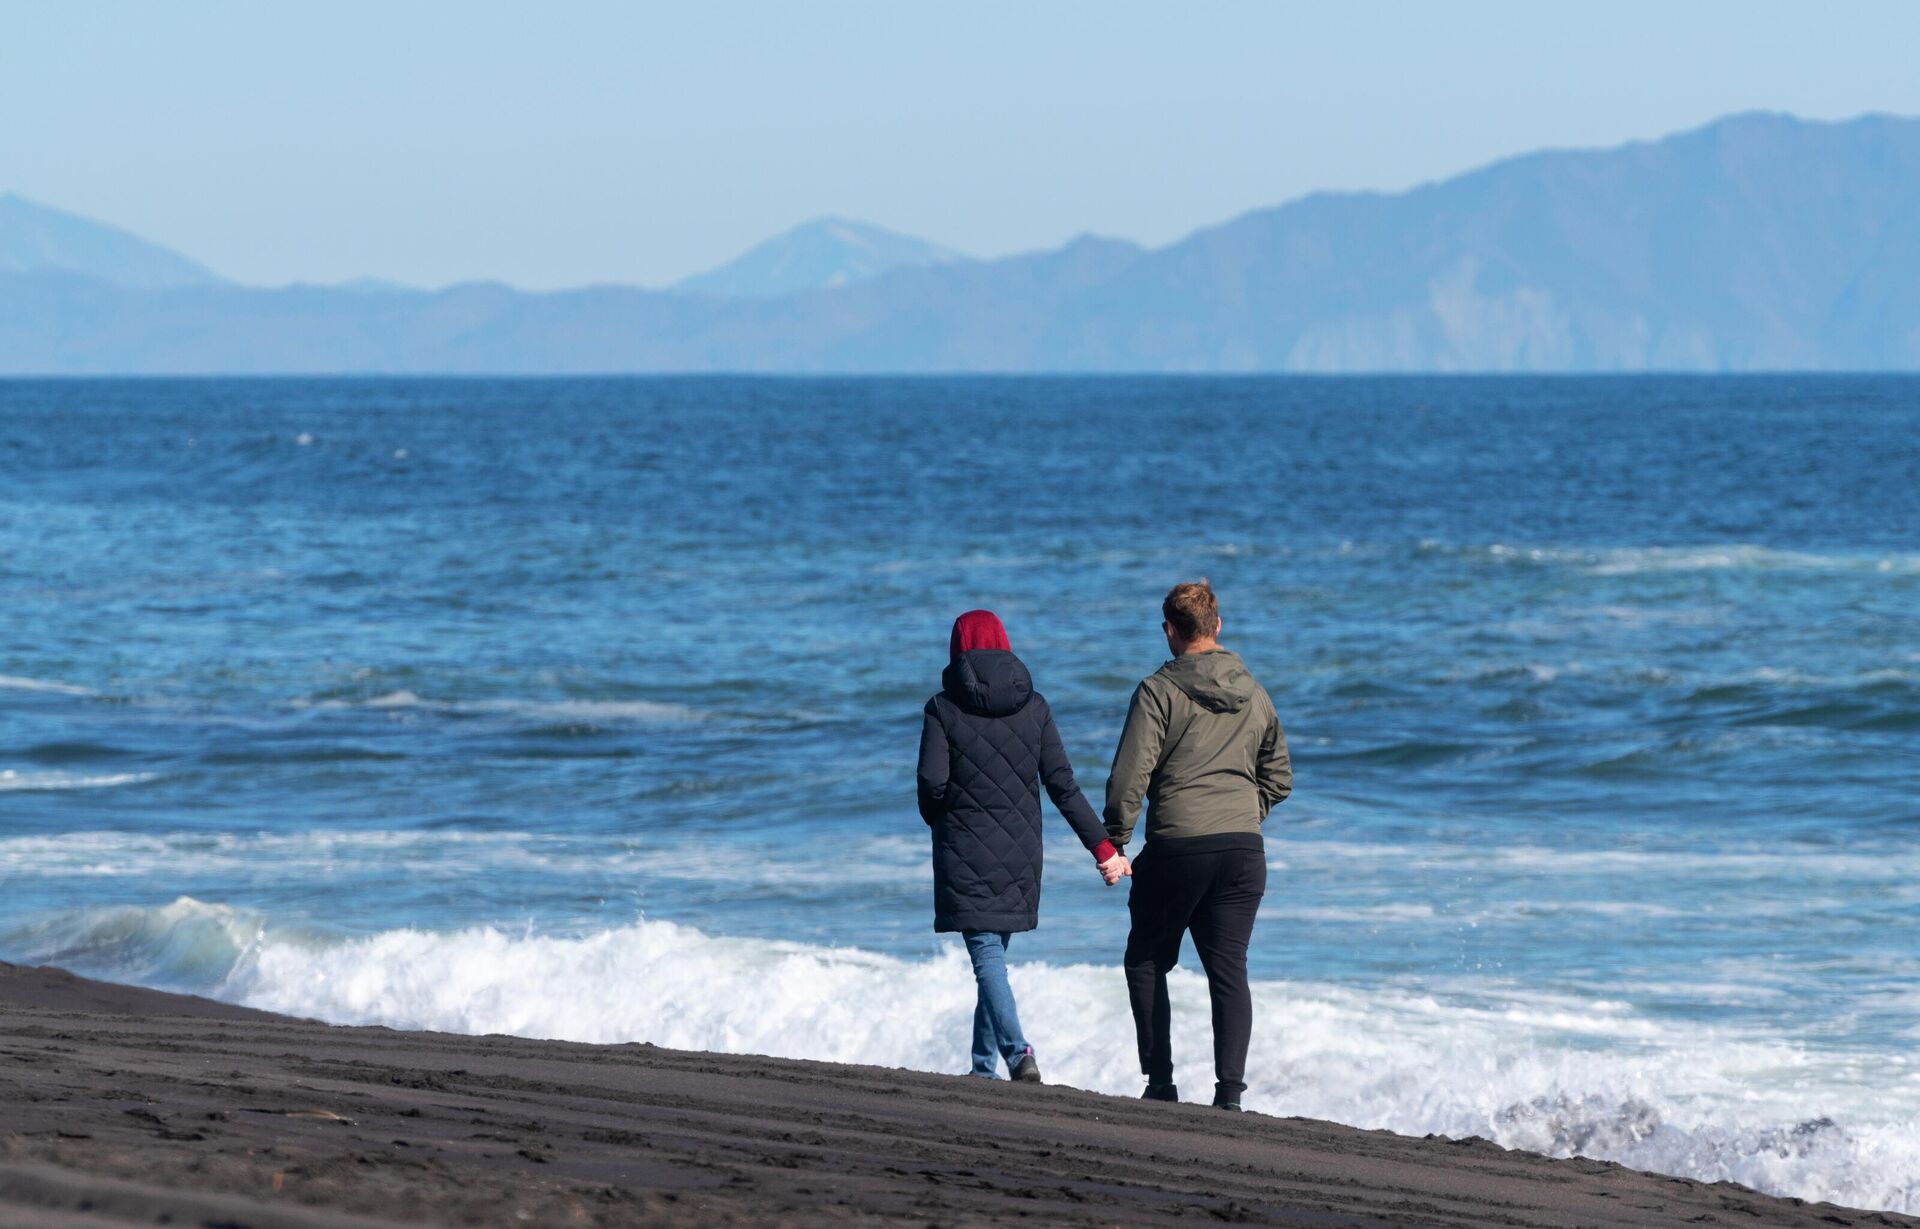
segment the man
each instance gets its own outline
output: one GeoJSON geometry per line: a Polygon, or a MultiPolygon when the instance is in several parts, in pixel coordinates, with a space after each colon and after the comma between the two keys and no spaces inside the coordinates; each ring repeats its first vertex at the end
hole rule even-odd
{"type": "Polygon", "coordinates": [[[1237,655],[1220,647],[1218,602],[1207,580],[1176,585],[1163,600],[1163,631],[1174,658],[1137,686],[1107,784],[1104,821],[1112,845],[1124,851],[1146,800],[1145,846],[1131,866],[1130,931],[1124,960],[1143,1073],[1148,1079],[1144,1099],[1176,1102],[1166,975],[1177,963],[1184,933],[1190,932],[1209,982],[1215,1050],[1216,1108],[1239,1111],[1253,1012],[1245,958],[1267,873],[1260,827],[1269,811],[1291,793],[1292,777],[1284,736],[1270,699],[1237,655]]]}

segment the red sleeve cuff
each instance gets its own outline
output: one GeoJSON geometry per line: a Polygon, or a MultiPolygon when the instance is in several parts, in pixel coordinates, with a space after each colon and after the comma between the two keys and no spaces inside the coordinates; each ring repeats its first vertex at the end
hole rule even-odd
{"type": "Polygon", "coordinates": [[[1091,851],[1096,863],[1103,863],[1109,860],[1117,854],[1117,850],[1110,840],[1104,839],[1091,851]]]}

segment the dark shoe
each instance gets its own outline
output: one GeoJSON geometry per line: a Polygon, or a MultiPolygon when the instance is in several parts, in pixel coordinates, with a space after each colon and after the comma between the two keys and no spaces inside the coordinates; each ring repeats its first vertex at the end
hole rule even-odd
{"type": "Polygon", "coordinates": [[[1179,1102],[1177,1085],[1171,1082],[1162,1083],[1150,1082],[1141,1096],[1143,1100],[1166,1102],[1179,1102]]]}
{"type": "Polygon", "coordinates": [[[1236,1100],[1227,1100],[1216,1098],[1213,1103],[1213,1107],[1222,1110],[1234,1112],[1242,1112],[1242,1105],[1236,1100]]]}
{"type": "Polygon", "coordinates": [[[1039,1084],[1043,1081],[1031,1047],[1029,1047],[1012,1068],[1011,1079],[1017,1082],[1039,1084]]]}

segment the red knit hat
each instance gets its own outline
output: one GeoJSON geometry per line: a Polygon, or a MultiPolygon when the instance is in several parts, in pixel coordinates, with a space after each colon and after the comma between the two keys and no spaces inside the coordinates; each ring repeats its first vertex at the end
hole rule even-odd
{"type": "Polygon", "coordinates": [[[980,649],[1011,651],[1010,643],[1003,625],[995,614],[986,610],[974,610],[962,614],[954,622],[950,638],[950,657],[954,662],[965,652],[980,649]]]}

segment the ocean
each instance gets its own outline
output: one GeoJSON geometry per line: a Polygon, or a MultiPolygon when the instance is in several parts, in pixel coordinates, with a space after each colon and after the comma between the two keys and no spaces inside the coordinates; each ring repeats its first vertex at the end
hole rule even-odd
{"type": "MultiPolygon", "coordinates": [[[[965,1071],[973,987],[957,940],[932,934],[928,840],[913,806],[913,751],[957,612],[994,608],[1052,704],[1083,786],[1097,802],[1132,685],[1164,661],[1157,602],[1170,583],[1207,575],[1220,593],[1225,635],[1271,692],[1293,748],[1297,792],[1267,823],[1270,884],[1252,949],[1257,1008],[1247,1108],[1419,1134],[1436,1132],[1855,1205],[1920,1213],[1920,378],[176,380],[0,382],[0,958],[350,1023],[676,1046],[965,1071]]],[[[1012,944],[1022,1016],[1049,1080],[1129,1095],[1140,1089],[1120,971],[1126,909],[1050,809],[1042,926],[1012,944]]],[[[1211,1081],[1204,986],[1190,959],[1175,977],[1177,1075],[1192,1089],[1211,1081]]]]}

